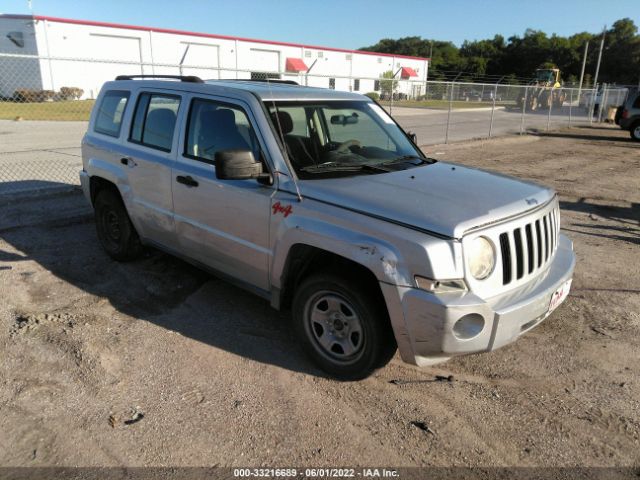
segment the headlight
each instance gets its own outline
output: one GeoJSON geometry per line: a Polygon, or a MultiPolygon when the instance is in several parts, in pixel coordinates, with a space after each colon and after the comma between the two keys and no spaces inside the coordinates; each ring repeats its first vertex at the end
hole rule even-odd
{"type": "Polygon", "coordinates": [[[495,263],[495,252],[492,244],[486,237],[476,237],[469,245],[467,255],[468,266],[471,274],[475,279],[480,280],[487,278],[493,270],[495,263]]]}

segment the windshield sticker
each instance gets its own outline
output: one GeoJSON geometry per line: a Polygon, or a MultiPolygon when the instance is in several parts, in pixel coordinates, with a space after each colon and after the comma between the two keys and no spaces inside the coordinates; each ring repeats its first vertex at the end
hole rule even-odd
{"type": "Polygon", "coordinates": [[[292,207],[291,205],[283,206],[280,202],[276,202],[272,207],[273,215],[275,215],[279,213],[283,213],[284,217],[285,218],[289,216],[292,212],[292,207]]]}
{"type": "Polygon", "coordinates": [[[394,124],[394,122],[389,116],[381,107],[376,104],[372,103],[368,103],[369,106],[385,123],[390,124],[394,124]]]}

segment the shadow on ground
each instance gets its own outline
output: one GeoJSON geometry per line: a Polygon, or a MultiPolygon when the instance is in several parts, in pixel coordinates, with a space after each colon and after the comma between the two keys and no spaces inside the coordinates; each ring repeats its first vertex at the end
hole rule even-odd
{"type": "Polygon", "coordinates": [[[565,210],[596,215],[610,221],[617,223],[617,225],[599,225],[596,223],[573,223],[572,226],[581,228],[582,230],[573,229],[563,226],[563,230],[590,235],[598,237],[624,241],[634,244],[640,244],[640,203],[632,203],[627,207],[614,206],[592,202],[588,201],[584,196],[576,201],[568,201],[560,200],[560,206],[561,210],[565,210]]]}
{"type": "MultiPolygon", "coordinates": [[[[541,137],[554,138],[563,138],[594,141],[616,142],[618,147],[640,149],[640,143],[632,139],[626,131],[618,130],[608,127],[590,127],[599,133],[593,133],[593,135],[577,133],[570,130],[547,132],[539,130],[531,130],[531,134],[541,137]],[[612,135],[603,135],[598,132],[604,132],[605,131],[612,133],[612,135]]],[[[586,128],[588,127],[580,127],[580,129],[586,128]]]]}
{"type": "MultiPolygon", "coordinates": [[[[91,213],[81,193],[75,191],[63,196],[37,197],[22,201],[19,205],[0,205],[0,216],[16,213],[7,210],[18,208],[31,211],[42,209],[41,222],[33,222],[23,227],[0,228],[0,238],[9,245],[4,246],[17,252],[0,250],[0,262],[32,260],[57,277],[94,296],[107,299],[114,308],[126,315],[153,323],[214,347],[257,361],[316,376],[325,376],[308,361],[291,332],[288,313],[274,311],[266,301],[212,276],[172,256],[153,250],[147,250],[143,258],[135,262],[119,263],[112,260],[103,252],[96,236],[91,213]],[[69,202],[86,213],[68,222],[69,202]]],[[[13,274],[6,270],[5,275],[13,274]]]]}

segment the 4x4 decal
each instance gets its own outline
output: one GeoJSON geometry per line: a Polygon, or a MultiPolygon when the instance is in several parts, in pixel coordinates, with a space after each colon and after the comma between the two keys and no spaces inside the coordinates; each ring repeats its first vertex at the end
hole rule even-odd
{"type": "Polygon", "coordinates": [[[285,218],[289,216],[292,212],[292,206],[290,205],[284,206],[279,202],[275,202],[277,203],[273,204],[272,209],[273,215],[275,215],[282,212],[285,218]]]}

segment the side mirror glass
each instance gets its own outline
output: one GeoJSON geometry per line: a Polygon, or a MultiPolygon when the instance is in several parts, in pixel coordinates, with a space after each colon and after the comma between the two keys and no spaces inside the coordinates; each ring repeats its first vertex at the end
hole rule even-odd
{"type": "Polygon", "coordinates": [[[266,178],[270,175],[263,173],[263,164],[255,160],[253,153],[249,150],[224,150],[216,152],[215,157],[215,169],[217,178],[223,180],[240,180],[266,178]]]}

